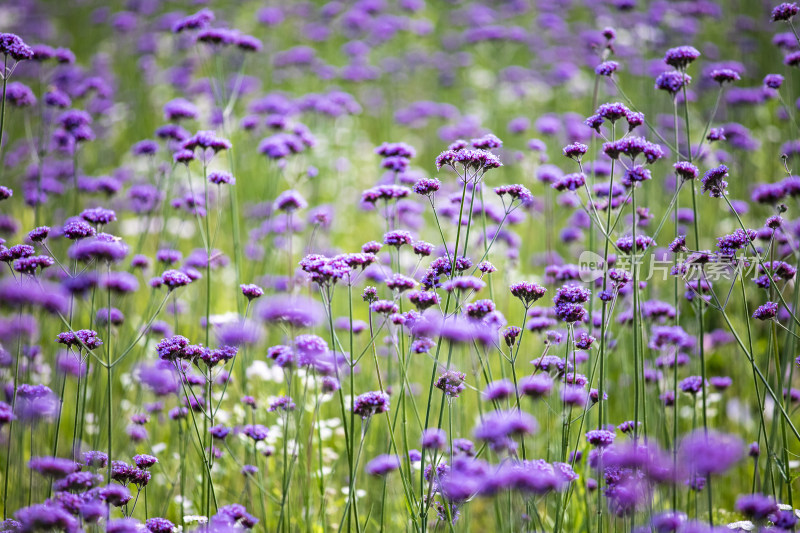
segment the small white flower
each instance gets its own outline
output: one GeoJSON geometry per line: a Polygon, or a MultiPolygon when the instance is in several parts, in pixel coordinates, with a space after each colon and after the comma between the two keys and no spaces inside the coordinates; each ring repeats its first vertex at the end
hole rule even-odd
{"type": "Polygon", "coordinates": [[[728,529],[736,531],[755,531],[755,525],[750,521],[736,521],[738,522],[729,523],[727,526],[728,529]]]}

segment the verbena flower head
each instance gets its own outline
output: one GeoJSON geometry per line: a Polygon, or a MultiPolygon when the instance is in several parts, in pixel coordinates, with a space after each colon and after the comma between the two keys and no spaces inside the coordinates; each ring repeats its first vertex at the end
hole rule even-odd
{"type": "Polygon", "coordinates": [[[127,255],[129,251],[128,247],[121,239],[108,234],[102,233],[92,237],[83,238],[77,241],[69,248],[68,253],[70,258],[80,262],[100,261],[108,263],[115,263],[123,260],[127,255]]]}
{"type": "Polygon", "coordinates": [[[158,463],[158,459],[154,456],[146,454],[138,454],[133,457],[134,462],[138,468],[143,469],[147,469],[153,466],[158,463]]]}
{"type": "Polygon", "coordinates": [[[619,62],[608,60],[610,61],[605,61],[599,64],[595,67],[595,74],[599,76],[612,76],[619,68],[619,62]]]}
{"type": "Polygon", "coordinates": [[[389,473],[400,468],[401,464],[400,458],[396,455],[382,454],[384,455],[379,455],[369,461],[365,467],[365,471],[369,474],[375,476],[384,476],[389,473]]]}
{"type": "Polygon", "coordinates": [[[384,244],[397,247],[398,248],[405,245],[409,245],[413,242],[413,238],[410,232],[405,230],[393,230],[395,231],[390,231],[384,234],[383,241],[384,244]]]}
{"type": "Polygon", "coordinates": [[[790,21],[800,10],[797,4],[793,2],[785,2],[774,7],[771,13],[771,21],[790,21]]]}
{"type": "Polygon", "coordinates": [[[488,383],[483,392],[483,397],[489,401],[502,400],[511,396],[515,390],[514,386],[508,379],[502,379],[488,383]]]}
{"type": "Polygon", "coordinates": [[[767,302],[760,306],[753,312],[752,317],[755,319],[764,321],[773,319],[777,316],[778,310],[778,302],[767,302]]]}
{"type": "Polygon", "coordinates": [[[566,146],[561,150],[564,156],[571,159],[580,160],[586,154],[588,150],[588,146],[584,144],[575,142],[577,143],[572,143],[566,146]]]}
{"type": "Polygon", "coordinates": [[[524,395],[535,399],[549,395],[553,387],[553,380],[548,373],[539,373],[531,376],[522,377],[519,382],[519,392],[524,395]]]}
{"type": "Polygon", "coordinates": [[[32,59],[34,55],[33,49],[29,46],[18,36],[12,33],[0,33],[0,53],[10,57],[16,61],[20,61],[32,59]]]}
{"type": "Polygon", "coordinates": [[[519,410],[510,411],[495,411],[487,414],[475,429],[474,434],[477,439],[487,442],[493,450],[500,451],[513,446],[513,437],[535,433],[539,427],[536,420],[532,415],[519,410]]]}
{"type": "Polygon", "coordinates": [[[438,377],[435,383],[436,388],[442,390],[446,396],[453,398],[457,398],[462,391],[466,388],[465,382],[466,374],[453,370],[447,370],[438,377]]]}
{"type": "Polygon", "coordinates": [[[543,297],[547,289],[533,282],[518,282],[510,285],[509,289],[512,295],[520,299],[525,306],[527,307],[542,297],[543,297]]]}
{"type": "Polygon", "coordinates": [[[15,417],[24,422],[33,422],[45,418],[49,418],[53,416],[57,413],[58,399],[49,387],[41,385],[20,384],[17,388],[16,404],[14,408],[15,417]]]}
{"type": "Polygon", "coordinates": [[[729,83],[741,80],[739,73],[731,69],[724,68],[722,69],[715,69],[711,71],[709,75],[711,79],[720,84],[729,83]]]}
{"type": "Polygon", "coordinates": [[[591,430],[586,433],[586,439],[589,444],[598,448],[604,448],[610,446],[614,442],[616,435],[613,431],[602,429],[591,430]]]}
{"type": "Polygon", "coordinates": [[[481,290],[486,286],[486,282],[473,276],[457,276],[443,283],[442,287],[446,292],[461,291],[467,291],[476,292],[481,290]]]}
{"type": "Polygon", "coordinates": [[[171,290],[188,285],[193,281],[186,273],[175,269],[165,271],[161,277],[161,282],[171,290]]]}
{"type": "Polygon", "coordinates": [[[221,151],[230,149],[232,145],[227,139],[217,137],[214,131],[198,131],[197,133],[184,141],[181,146],[184,150],[194,151],[198,149],[215,153],[221,151]]]}
{"type": "Polygon", "coordinates": [[[411,146],[403,142],[391,143],[386,143],[386,142],[375,148],[374,152],[384,158],[395,157],[399,157],[409,159],[416,156],[416,150],[411,146]]]}
{"type": "Polygon", "coordinates": [[[617,102],[612,103],[606,103],[599,106],[595,113],[598,116],[613,123],[622,118],[625,118],[630,111],[624,104],[617,102]]]}
{"type": "Polygon", "coordinates": [[[690,64],[700,57],[700,52],[695,48],[691,46],[679,46],[681,47],[671,48],[665,53],[664,60],[666,64],[677,69],[685,69],[690,64]]]}
{"type": "Polygon", "coordinates": [[[355,398],[353,406],[353,412],[364,419],[370,418],[372,415],[388,412],[390,407],[390,400],[387,393],[380,391],[374,391],[361,394],[355,398]]]}
{"type": "Polygon", "coordinates": [[[733,466],[744,456],[744,444],[739,437],[710,430],[706,434],[705,430],[695,430],[683,438],[680,443],[678,452],[681,463],[687,470],[701,476],[722,474],[733,466]]]}
{"type": "Polygon", "coordinates": [[[167,519],[158,517],[154,517],[147,520],[145,524],[146,529],[150,533],[172,533],[175,528],[174,524],[167,519]]]}
{"type": "Polygon", "coordinates": [[[416,182],[412,190],[417,194],[424,196],[429,196],[439,190],[441,186],[441,182],[435,178],[423,178],[416,182]]]}
{"type": "Polygon", "coordinates": [[[436,160],[436,166],[438,171],[444,166],[449,166],[457,170],[457,164],[463,171],[463,175],[460,174],[461,178],[470,181],[476,181],[480,179],[487,170],[498,168],[503,165],[497,156],[486,150],[464,148],[457,150],[447,150],[439,155],[436,160]]]}
{"type": "Polygon", "coordinates": [[[702,391],[703,387],[703,379],[699,376],[690,376],[683,379],[679,384],[679,388],[684,392],[691,395],[695,395],[702,391]]]}
{"type": "Polygon", "coordinates": [[[552,184],[552,188],[553,188],[559,191],[564,191],[566,190],[575,191],[584,186],[586,182],[586,176],[582,173],[573,173],[564,175],[552,184]]]}
{"type": "Polygon", "coordinates": [[[517,200],[524,205],[529,205],[533,200],[533,195],[525,186],[518,184],[511,185],[503,185],[494,189],[495,193],[502,198],[508,196],[512,201],[517,200]]]}
{"type": "Polygon", "coordinates": [[[74,461],[69,459],[56,457],[32,457],[28,464],[29,468],[37,472],[43,476],[53,479],[61,479],[72,473],[77,471],[81,467],[74,461]]]}
{"type": "Polygon", "coordinates": [[[274,202],[274,208],[277,210],[290,212],[308,207],[308,204],[299,192],[292,190],[288,190],[281,193],[274,202]]]}
{"type": "Polygon", "coordinates": [[[763,82],[764,86],[770,89],[777,90],[783,85],[784,78],[781,74],[767,74],[764,78],[763,82]]]}
{"type": "Polygon", "coordinates": [[[173,24],[171,29],[175,33],[181,33],[185,31],[197,30],[205,28],[215,19],[213,12],[206,8],[203,8],[198,12],[180,19],[173,24]]]}
{"type": "Polygon", "coordinates": [[[679,161],[673,165],[674,170],[678,176],[685,180],[692,180],[697,178],[699,172],[696,166],[691,163],[687,161],[679,161]]]}
{"type": "Polygon", "coordinates": [[[224,172],[211,172],[208,176],[208,181],[213,184],[218,185],[234,185],[236,182],[235,178],[231,174],[224,172]]]}
{"type": "Polygon", "coordinates": [[[274,412],[280,410],[285,412],[288,411],[292,411],[296,408],[296,404],[293,401],[291,397],[287,396],[283,396],[278,398],[271,402],[267,410],[270,412],[274,412]]]}
{"type": "Polygon", "coordinates": [[[684,86],[689,85],[692,79],[689,75],[679,71],[669,71],[659,74],[655,83],[655,88],[666,92],[673,96],[682,90],[684,86]]]}
{"type": "Polygon", "coordinates": [[[704,193],[708,192],[709,196],[713,198],[719,198],[726,194],[726,189],[728,185],[727,181],[724,180],[728,175],[728,167],[724,165],[720,165],[707,171],[702,178],[702,192],[704,193]]]}
{"type": "Polygon", "coordinates": [[[95,349],[104,344],[97,336],[97,331],[86,329],[83,330],[69,331],[58,334],[56,340],[59,344],[63,344],[68,347],[77,347],[79,350],[85,347],[89,349],[95,349]]]}
{"type": "Polygon", "coordinates": [[[753,494],[747,494],[739,496],[736,501],[736,509],[748,518],[757,523],[764,523],[768,518],[779,510],[778,505],[772,497],[761,494],[755,493],[753,494]]]}
{"type": "Polygon", "coordinates": [[[428,428],[423,431],[420,442],[422,449],[429,449],[440,450],[445,447],[447,440],[446,434],[443,429],[433,428],[428,428]]]}
{"type": "Polygon", "coordinates": [[[604,143],[603,148],[604,153],[613,159],[618,159],[620,155],[626,155],[634,162],[639,155],[643,155],[647,164],[651,164],[664,156],[663,151],[659,145],[650,142],[641,137],[637,137],[629,136],[615,141],[604,143]]]}

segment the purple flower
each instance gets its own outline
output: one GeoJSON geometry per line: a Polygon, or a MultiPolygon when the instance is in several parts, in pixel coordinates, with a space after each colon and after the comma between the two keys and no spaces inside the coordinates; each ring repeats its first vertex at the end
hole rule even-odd
{"type": "Polygon", "coordinates": [[[779,74],[767,74],[764,78],[763,82],[764,86],[768,87],[768,88],[776,90],[780,88],[784,80],[783,76],[779,74]]]}
{"type": "MultiPolygon", "coordinates": [[[[118,484],[110,484],[99,489],[99,496],[110,505],[120,507],[128,503],[132,498],[132,497],[128,488],[118,484]]],[[[107,531],[130,531],[119,528],[119,522],[133,519],[120,519],[122,520],[110,521],[107,527],[107,531]]],[[[139,525],[137,521],[135,524],[135,531],[139,531],[139,525]]]]}
{"type": "Polygon", "coordinates": [[[471,291],[478,292],[486,286],[486,283],[480,279],[473,276],[457,276],[443,283],[442,288],[448,292],[451,292],[456,290],[461,291],[471,291]]]}
{"type": "Polygon", "coordinates": [[[750,519],[758,523],[764,522],[769,516],[778,511],[778,506],[774,499],[765,495],[756,493],[742,495],[737,498],[736,505],[736,509],[750,519]]]}
{"type": "Polygon", "coordinates": [[[191,283],[192,279],[185,273],[178,270],[166,270],[161,277],[161,282],[168,287],[170,291],[176,288],[185,286],[191,283]]]}
{"type": "Polygon", "coordinates": [[[94,235],[95,231],[86,221],[74,218],[69,220],[63,225],[62,232],[67,239],[74,240],[79,240],[94,235]]]}
{"type": "Polygon", "coordinates": [[[507,398],[513,394],[515,389],[513,383],[506,379],[494,381],[487,385],[483,392],[484,397],[489,401],[501,400],[507,398]]]}
{"type": "Polygon", "coordinates": [[[739,81],[741,78],[737,71],[731,69],[724,68],[720,69],[715,69],[711,71],[709,75],[712,80],[721,84],[734,82],[735,81],[739,81]]]}
{"type": "Polygon", "coordinates": [[[689,394],[694,395],[698,394],[703,388],[703,379],[699,376],[689,376],[681,381],[679,384],[680,389],[684,392],[689,394]]]}
{"type": "Polygon", "coordinates": [[[79,465],[72,460],[64,458],[54,457],[32,457],[28,464],[29,468],[48,478],[57,479],[63,478],[70,474],[75,472],[79,469],[79,465]]]}
{"type": "Polygon", "coordinates": [[[274,202],[274,209],[289,212],[308,207],[308,204],[304,198],[295,190],[288,190],[281,193],[274,202]]]}
{"type": "Polygon", "coordinates": [[[6,99],[10,104],[16,107],[29,107],[35,105],[37,100],[32,90],[27,86],[19,82],[13,82],[7,85],[6,99]]]}
{"type": "Polygon", "coordinates": [[[572,174],[567,174],[557,179],[552,185],[553,188],[559,191],[563,191],[567,190],[574,191],[584,186],[586,182],[586,176],[582,173],[570,173],[572,174]]]}
{"type": "MultiPolygon", "coordinates": [[[[77,519],[68,511],[62,506],[50,503],[37,504],[19,509],[14,515],[20,524],[19,531],[50,531],[54,530],[72,533],[79,531],[79,524],[77,519]]],[[[2,35],[8,34],[0,34],[0,43],[2,43],[2,35]]]]}
{"type": "Polygon", "coordinates": [[[383,242],[384,244],[394,246],[398,248],[404,245],[410,245],[413,240],[411,233],[405,230],[394,230],[384,234],[383,242]]]}
{"type": "Polygon", "coordinates": [[[243,295],[249,300],[256,299],[263,296],[264,292],[262,288],[257,285],[253,284],[241,284],[240,287],[243,295]]]}
{"type": "Polygon", "coordinates": [[[679,446],[679,460],[684,467],[700,476],[721,474],[728,470],[742,458],[744,450],[744,444],[737,436],[720,433],[710,429],[707,434],[702,429],[693,431],[682,439],[679,446]]]}
{"type": "Polygon", "coordinates": [[[502,198],[507,195],[513,200],[519,200],[524,205],[528,205],[532,203],[533,199],[532,193],[525,187],[519,184],[515,184],[513,185],[506,185],[494,188],[494,192],[502,198]]]}
{"type": "Polygon", "coordinates": [[[438,179],[434,178],[423,178],[416,182],[412,190],[417,194],[424,196],[428,196],[434,193],[440,189],[441,183],[438,179]]]}
{"type": "Polygon", "coordinates": [[[771,21],[789,21],[797,14],[800,9],[797,4],[793,2],[791,3],[786,2],[780,4],[774,8],[771,13],[771,21]]]}
{"type": "Polygon", "coordinates": [[[588,400],[588,395],[586,391],[583,387],[574,385],[566,385],[562,387],[561,394],[561,401],[567,406],[580,407],[584,407],[588,400]]]}
{"type": "Polygon", "coordinates": [[[691,81],[691,77],[683,72],[675,71],[669,71],[661,73],[656,79],[655,88],[657,89],[665,91],[674,96],[686,85],[688,85],[691,81]]]}
{"type": "Polygon", "coordinates": [[[127,255],[129,250],[127,245],[120,239],[104,233],[88,238],[83,238],[75,242],[68,250],[68,254],[71,259],[82,262],[89,262],[93,260],[109,263],[115,263],[124,259],[127,255]]]}
{"type": "Polygon", "coordinates": [[[262,425],[258,424],[252,425],[244,425],[242,432],[254,441],[258,442],[266,439],[268,435],[268,428],[262,425]]]}
{"type": "Polygon", "coordinates": [[[267,323],[282,322],[300,328],[312,327],[321,323],[324,316],[324,310],[321,304],[315,300],[304,296],[277,295],[262,298],[257,312],[261,319],[267,323]]]}
{"type": "Polygon", "coordinates": [[[12,33],[0,33],[0,53],[10,57],[17,61],[20,61],[32,59],[34,55],[33,49],[29,46],[18,36],[12,33]]]}
{"type": "Polygon", "coordinates": [[[619,63],[615,61],[605,61],[595,66],[595,73],[599,76],[610,76],[619,69],[619,63]]]}
{"type": "Polygon", "coordinates": [[[231,143],[226,139],[217,137],[214,131],[198,131],[195,135],[185,140],[182,144],[182,149],[193,151],[199,148],[203,150],[209,150],[214,153],[231,148],[231,143]]]}
{"type": "Polygon", "coordinates": [[[158,459],[151,455],[144,454],[140,454],[133,457],[134,462],[138,468],[143,469],[147,469],[158,463],[158,459]]]}
{"type": "Polygon", "coordinates": [[[213,184],[218,185],[234,185],[236,182],[235,178],[231,174],[224,172],[213,172],[208,174],[208,181],[213,184]]]}
{"type": "Polygon", "coordinates": [[[442,390],[447,397],[457,398],[462,391],[466,388],[465,382],[466,376],[464,373],[453,370],[447,370],[438,377],[435,383],[436,388],[442,390]]]}
{"type": "Polygon", "coordinates": [[[68,347],[78,347],[78,349],[85,347],[89,349],[95,349],[104,344],[97,336],[97,331],[85,329],[83,330],[69,331],[58,334],[56,340],[59,344],[63,344],[68,347]]]}
{"type": "Polygon", "coordinates": [[[536,399],[550,394],[553,386],[553,380],[548,373],[539,373],[531,376],[523,377],[519,382],[519,390],[521,394],[536,399]]]}
{"type": "Polygon", "coordinates": [[[368,462],[365,468],[365,470],[368,474],[376,476],[383,476],[391,472],[400,468],[401,464],[399,457],[395,455],[382,454],[377,456],[368,462]]]}
{"type": "Polygon", "coordinates": [[[421,439],[421,445],[423,449],[429,449],[440,450],[444,448],[447,441],[446,434],[443,430],[436,428],[429,428],[423,431],[421,439]]]}
{"type": "Polygon", "coordinates": [[[732,385],[733,381],[730,377],[726,376],[712,376],[709,380],[710,385],[719,391],[724,391],[732,385]]]}
{"type": "Polygon", "coordinates": [[[88,467],[93,468],[105,468],[108,463],[108,457],[105,452],[95,451],[88,451],[84,453],[84,462],[88,467]]]}
{"type": "Polygon", "coordinates": [[[374,391],[361,394],[355,398],[353,406],[353,412],[364,419],[368,418],[375,414],[381,414],[389,411],[390,403],[388,394],[380,391],[374,391]]]}
{"type": "Polygon", "coordinates": [[[394,157],[399,157],[409,159],[416,156],[416,152],[413,147],[403,142],[391,143],[384,142],[374,150],[375,153],[385,158],[394,157]]]}
{"type": "Polygon", "coordinates": [[[756,309],[752,315],[752,318],[763,321],[768,320],[774,319],[777,315],[778,310],[778,306],[777,302],[767,302],[756,309]]]}
{"type": "Polygon", "coordinates": [[[175,528],[174,524],[167,519],[158,517],[154,517],[147,520],[145,525],[149,533],[172,533],[175,528]]]}
{"type": "Polygon", "coordinates": [[[204,8],[196,13],[180,19],[173,24],[171,29],[173,33],[179,33],[190,30],[196,30],[206,28],[214,19],[214,13],[208,9],[204,8]]]}
{"type": "Polygon", "coordinates": [[[604,448],[610,446],[614,442],[616,435],[613,431],[600,429],[596,430],[587,431],[586,436],[587,442],[591,445],[600,448],[604,448]]]}
{"type": "Polygon", "coordinates": [[[576,142],[568,145],[563,148],[562,152],[565,157],[572,159],[579,160],[587,153],[588,147],[584,144],[576,142]]]}
{"type": "Polygon", "coordinates": [[[271,402],[267,410],[270,412],[274,412],[280,410],[285,411],[292,411],[296,408],[296,404],[293,401],[291,397],[287,396],[283,396],[277,398],[271,402]]]}
{"type": "Polygon", "coordinates": [[[57,413],[59,401],[50,388],[44,385],[38,385],[20,384],[17,388],[16,403],[14,407],[15,416],[22,421],[35,421],[44,418],[48,418],[53,416],[57,413]]]}
{"type": "Polygon", "coordinates": [[[677,69],[684,69],[701,55],[698,50],[691,46],[682,46],[669,49],[665,54],[664,60],[666,64],[677,69]]]}
{"type": "Polygon", "coordinates": [[[512,445],[511,437],[533,433],[539,428],[534,416],[519,410],[510,411],[496,411],[489,413],[483,418],[483,422],[475,428],[474,433],[476,438],[487,442],[493,450],[498,451],[506,449],[512,445]]]}
{"type": "Polygon", "coordinates": [[[416,291],[408,294],[409,300],[420,310],[424,310],[432,306],[439,304],[440,300],[438,294],[432,291],[416,291]]]}
{"type": "Polygon", "coordinates": [[[698,170],[696,166],[687,161],[679,161],[673,165],[674,170],[678,176],[685,180],[689,180],[696,179],[698,175],[698,170]]]}

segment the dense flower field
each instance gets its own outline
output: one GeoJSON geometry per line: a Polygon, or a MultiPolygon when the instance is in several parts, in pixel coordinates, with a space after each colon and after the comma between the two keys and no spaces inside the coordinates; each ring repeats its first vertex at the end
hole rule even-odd
{"type": "Polygon", "coordinates": [[[800,121],[800,38],[794,24],[799,6],[756,1],[514,0],[475,1],[369,0],[317,2],[67,2],[20,0],[0,4],[0,51],[3,63],[0,120],[0,477],[4,531],[314,531],[441,531],[640,532],[794,531],[800,512],[800,343],[800,289],[795,280],[800,247],[800,121]]]}

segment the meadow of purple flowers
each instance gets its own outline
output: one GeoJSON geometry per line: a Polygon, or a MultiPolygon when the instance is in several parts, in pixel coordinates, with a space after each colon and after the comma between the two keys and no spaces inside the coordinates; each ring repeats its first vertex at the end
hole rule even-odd
{"type": "Polygon", "coordinates": [[[371,0],[289,3],[17,0],[1,4],[0,195],[0,472],[4,531],[89,531],[169,533],[177,530],[654,532],[795,531],[800,513],[796,480],[800,475],[800,354],[799,218],[800,167],[800,38],[794,25],[799,6],[760,1],[514,0],[473,1],[371,0]]]}

